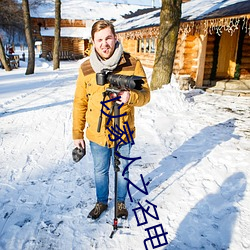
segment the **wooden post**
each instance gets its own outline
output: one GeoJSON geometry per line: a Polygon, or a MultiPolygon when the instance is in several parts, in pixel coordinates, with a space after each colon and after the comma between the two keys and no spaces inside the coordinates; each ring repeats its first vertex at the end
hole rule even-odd
{"type": "Polygon", "coordinates": [[[199,39],[199,47],[198,62],[196,76],[195,82],[197,87],[202,87],[203,85],[204,72],[205,64],[206,55],[207,41],[207,35],[205,36],[204,34],[200,34],[199,39]]]}

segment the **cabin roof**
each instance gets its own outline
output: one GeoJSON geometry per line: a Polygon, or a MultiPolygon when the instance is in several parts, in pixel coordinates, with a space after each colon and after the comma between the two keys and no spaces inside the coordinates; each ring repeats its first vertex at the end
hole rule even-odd
{"type": "Polygon", "coordinates": [[[160,9],[158,8],[153,11],[140,15],[135,16],[131,18],[121,19],[114,22],[116,32],[120,32],[125,31],[137,29],[145,27],[156,26],[158,26],[160,22],[160,9]]]}
{"type": "Polygon", "coordinates": [[[248,0],[191,0],[191,1],[184,4],[183,3],[182,16],[182,21],[194,21],[199,20],[216,18],[232,16],[245,14],[249,14],[250,12],[250,1],[248,0]]]}
{"type": "MultiPolygon", "coordinates": [[[[250,0],[192,0],[182,4],[182,12],[181,21],[183,22],[196,21],[223,17],[243,15],[246,14],[250,14],[250,0]]],[[[160,22],[160,8],[156,8],[154,9],[150,9],[148,13],[139,14],[143,12],[137,12],[138,14],[133,13],[129,19],[128,15],[123,19],[118,20],[114,23],[117,33],[121,32],[154,26],[159,26],[160,22]]]]}

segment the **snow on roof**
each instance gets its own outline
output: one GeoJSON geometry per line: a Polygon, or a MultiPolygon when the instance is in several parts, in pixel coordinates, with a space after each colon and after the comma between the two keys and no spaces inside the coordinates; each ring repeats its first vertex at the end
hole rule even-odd
{"type": "MultiPolygon", "coordinates": [[[[110,20],[113,19],[119,19],[122,15],[127,14],[134,12],[139,9],[145,8],[149,8],[151,6],[147,6],[132,4],[118,4],[107,2],[97,2],[93,0],[84,0],[86,1],[78,0],[61,0],[62,4],[61,5],[61,19],[69,19],[76,20],[74,19],[85,20],[92,20],[101,19],[101,18],[110,20]]],[[[54,18],[55,16],[54,9],[55,11],[55,5],[52,1],[48,1],[37,8],[30,10],[31,17],[50,18],[54,18]]]]}
{"type": "MultiPolygon", "coordinates": [[[[91,28],[77,27],[61,27],[61,37],[76,37],[84,39],[89,39],[91,36],[91,28]]],[[[47,29],[41,28],[41,32],[40,30],[42,36],[54,36],[54,30],[56,29],[49,27],[51,28],[45,28],[47,29]]]]}
{"type": "Polygon", "coordinates": [[[205,19],[225,16],[226,11],[223,15],[223,11],[221,11],[221,15],[212,17],[208,17],[210,15],[216,11],[219,13],[218,11],[224,9],[228,9],[228,8],[236,10],[234,11],[236,12],[231,12],[231,15],[234,15],[250,13],[250,1],[248,0],[194,0],[190,0],[192,1],[186,3],[182,5],[182,19],[188,21],[205,19]]]}
{"type": "MultiPolygon", "coordinates": [[[[250,13],[250,0],[192,0],[182,4],[182,15],[181,17],[182,21],[190,21],[220,17],[238,15],[250,13]]],[[[121,19],[117,20],[114,24],[117,32],[119,32],[137,29],[145,27],[156,26],[160,24],[160,13],[161,9],[157,7],[154,11],[144,14],[135,16],[131,14],[132,18],[121,19]]]]}
{"type": "Polygon", "coordinates": [[[127,30],[138,29],[142,27],[147,27],[159,25],[160,21],[160,9],[157,9],[153,11],[145,14],[136,16],[132,18],[124,19],[120,19],[115,22],[114,23],[116,32],[126,31],[127,30]]]}

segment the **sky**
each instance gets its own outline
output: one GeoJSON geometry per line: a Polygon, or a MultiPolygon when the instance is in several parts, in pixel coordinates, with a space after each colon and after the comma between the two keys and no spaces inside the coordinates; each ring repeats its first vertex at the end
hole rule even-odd
{"type": "MultiPolygon", "coordinates": [[[[162,245],[160,248],[155,238],[154,244],[157,250],[173,250],[216,249],[243,250],[250,249],[249,233],[250,229],[250,191],[249,187],[250,179],[250,98],[225,96],[206,93],[198,89],[180,90],[177,81],[173,76],[170,84],[151,92],[151,101],[145,106],[136,108],[135,117],[137,135],[132,150],[132,157],[142,157],[131,165],[129,179],[139,187],[142,187],[142,176],[147,184],[148,195],[131,186],[132,203],[127,197],[126,203],[129,213],[128,220],[118,222],[120,227],[112,239],[110,237],[114,215],[114,172],[110,168],[110,185],[109,208],[98,221],[89,221],[86,217],[95,204],[95,188],[93,172],[93,163],[88,141],[86,140],[86,155],[79,163],[74,163],[72,159],[73,144],[71,131],[72,125],[72,104],[78,70],[83,60],[61,62],[59,70],[53,71],[53,64],[37,56],[36,61],[35,74],[25,75],[27,62],[20,61],[20,67],[9,72],[0,69],[0,250],[7,250],[72,250],[143,250],[147,248],[153,250],[148,231],[152,227],[158,229],[156,236],[164,232],[168,243],[161,238],[162,245]],[[135,214],[133,209],[140,208],[139,203],[153,215],[158,215],[158,220],[147,215],[147,223],[143,225],[143,213],[135,214]]],[[[151,78],[152,69],[144,68],[149,82],[151,78]]],[[[24,53],[17,48],[16,53],[24,53]]]]}

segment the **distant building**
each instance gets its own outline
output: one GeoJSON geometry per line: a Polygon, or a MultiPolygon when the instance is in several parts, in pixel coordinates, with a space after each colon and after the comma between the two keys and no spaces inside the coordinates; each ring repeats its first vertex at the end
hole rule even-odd
{"type": "MultiPolygon", "coordinates": [[[[89,43],[90,33],[90,29],[87,24],[91,25],[92,23],[91,21],[77,20],[73,20],[61,19],[61,39],[60,43],[61,59],[69,59],[70,55],[74,55],[74,58],[79,59],[84,57],[88,47],[89,43]]],[[[32,17],[33,32],[33,36],[36,42],[39,41],[41,42],[41,57],[48,58],[52,56],[53,49],[54,43],[54,28],[55,18],[36,18],[32,17]]]]}

